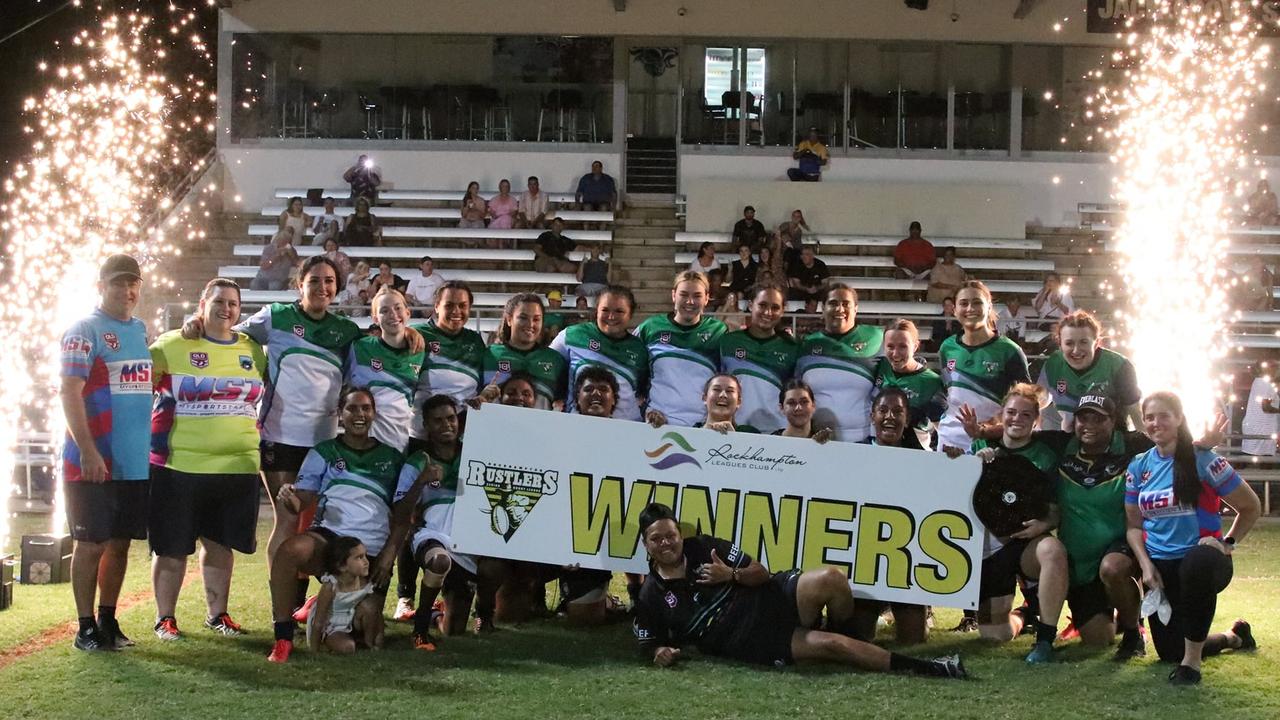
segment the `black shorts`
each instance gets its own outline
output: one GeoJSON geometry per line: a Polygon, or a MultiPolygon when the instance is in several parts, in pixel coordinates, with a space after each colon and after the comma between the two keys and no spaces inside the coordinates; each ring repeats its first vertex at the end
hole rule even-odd
{"type": "Polygon", "coordinates": [[[801,571],[791,570],[774,574],[769,582],[760,587],[759,593],[746,616],[718,643],[719,647],[702,649],[711,653],[750,663],[780,667],[791,664],[793,660],[791,645],[794,633],[800,626],[797,604],[796,590],[801,571]]]}
{"type": "Polygon", "coordinates": [[[130,481],[119,480],[100,483],[78,481],[65,483],[68,521],[73,539],[79,541],[99,543],[114,539],[145,539],[147,535],[148,504],[150,483],[146,480],[130,481]]]}
{"type": "Polygon", "coordinates": [[[260,445],[261,463],[263,472],[286,472],[297,473],[300,469],[307,454],[312,448],[267,441],[262,441],[260,445]]]}
{"type": "Polygon", "coordinates": [[[980,602],[993,598],[1013,595],[1017,587],[1017,581],[1021,573],[1021,557],[1028,544],[1027,540],[1017,539],[1006,542],[996,553],[982,561],[979,597],[980,602]]]}
{"type": "Polygon", "coordinates": [[[255,552],[261,481],[257,474],[191,474],[153,464],[151,468],[151,494],[148,527],[151,551],[157,555],[168,557],[184,557],[195,553],[197,538],[203,538],[247,554],[255,552]]]}
{"type": "Polygon", "coordinates": [[[1114,611],[1114,607],[1106,591],[1105,587],[1098,577],[1089,582],[1072,586],[1068,589],[1067,600],[1071,616],[1072,623],[1078,628],[1085,624],[1095,616],[1104,614],[1110,620],[1114,611]]]}

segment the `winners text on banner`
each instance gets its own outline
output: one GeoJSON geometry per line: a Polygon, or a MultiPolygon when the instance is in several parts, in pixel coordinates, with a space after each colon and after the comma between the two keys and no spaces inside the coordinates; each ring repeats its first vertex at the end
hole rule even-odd
{"type": "Polygon", "coordinates": [[[821,445],[811,440],[673,427],[653,428],[644,424],[493,405],[468,414],[453,531],[455,550],[478,555],[618,571],[647,572],[645,553],[639,542],[638,517],[646,504],[655,500],[673,506],[686,533],[706,533],[732,540],[773,571],[831,565],[846,571],[855,595],[890,601],[967,608],[976,608],[984,532],[972,509],[972,494],[982,467],[975,457],[952,459],[936,453],[833,442],[821,445]]]}

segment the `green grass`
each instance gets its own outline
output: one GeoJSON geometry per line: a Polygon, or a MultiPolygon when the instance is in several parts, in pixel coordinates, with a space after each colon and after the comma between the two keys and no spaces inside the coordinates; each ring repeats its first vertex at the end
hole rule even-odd
{"type": "MultiPolygon", "coordinates": [[[[493,636],[450,638],[432,655],[408,649],[408,627],[390,623],[387,650],[346,658],[316,657],[300,649],[286,667],[265,662],[271,634],[262,556],[239,557],[231,611],[253,634],[236,640],[214,636],[200,627],[204,607],[198,576],[184,589],[178,616],[186,636],[181,642],[162,644],[149,633],[155,609],[148,600],[121,617],[124,630],[140,642],[137,648],[117,654],[79,654],[65,640],[0,669],[0,707],[5,718],[83,718],[87,712],[104,718],[263,717],[317,718],[360,717],[744,717],[1007,718],[1146,718],[1203,720],[1225,711],[1235,718],[1280,718],[1277,609],[1280,605],[1280,522],[1258,527],[1237,556],[1235,580],[1220,598],[1217,627],[1241,615],[1250,618],[1262,648],[1257,653],[1208,659],[1202,687],[1174,690],[1163,682],[1169,668],[1154,663],[1154,650],[1145,661],[1119,665],[1072,642],[1064,646],[1054,667],[1027,668],[1022,661],[1031,641],[1026,636],[1005,647],[987,647],[972,637],[936,632],[926,646],[907,649],[922,656],[960,651],[975,681],[959,683],[851,672],[835,667],[806,667],[774,672],[700,657],[664,672],[639,661],[626,625],[594,630],[571,629],[554,620],[507,628],[493,636]]],[[[0,613],[0,652],[73,616],[70,589],[67,585],[18,588],[16,608],[0,613]]],[[[126,588],[146,587],[148,571],[142,547],[135,551],[126,588]]],[[[954,625],[958,611],[939,611],[938,627],[954,625]]]]}

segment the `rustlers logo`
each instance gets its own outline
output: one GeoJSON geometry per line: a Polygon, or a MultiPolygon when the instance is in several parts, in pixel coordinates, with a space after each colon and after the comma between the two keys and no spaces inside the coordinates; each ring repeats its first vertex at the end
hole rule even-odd
{"type": "Polygon", "coordinates": [[[555,494],[558,489],[558,472],[551,470],[539,470],[530,468],[489,465],[481,461],[471,460],[468,467],[468,476],[464,484],[483,489],[491,509],[484,513],[490,515],[490,528],[506,542],[510,539],[526,519],[542,496],[555,494]]]}
{"type": "Polygon", "coordinates": [[[292,329],[294,334],[299,337],[305,337],[305,327],[300,324],[295,324],[292,329]]]}
{"type": "Polygon", "coordinates": [[[498,368],[500,372],[511,372],[511,364],[509,360],[500,360],[498,363],[498,368]]]}
{"type": "Polygon", "coordinates": [[[207,352],[190,352],[189,355],[190,364],[194,367],[200,369],[207,368],[209,364],[209,357],[207,352]]]}
{"type": "Polygon", "coordinates": [[[669,344],[671,340],[672,336],[669,332],[664,332],[659,334],[659,342],[665,344],[669,344]]]}
{"type": "Polygon", "coordinates": [[[381,359],[377,358],[371,359],[370,365],[373,371],[378,372],[382,371],[383,367],[383,363],[381,359]]]}
{"type": "Polygon", "coordinates": [[[1066,393],[1067,389],[1067,383],[1065,379],[1057,380],[1056,387],[1057,391],[1061,394],[1066,393]]]}
{"type": "Polygon", "coordinates": [[[601,343],[595,339],[591,339],[588,343],[589,349],[593,351],[599,351],[601,348],[601,343]]]}
{"type": "Polygon", "coordinates": [[[120,344],[118,336],[112,332],[107,332],[103,334],[103,338],[107,346],[114,351],[120,349],[120,344]]]}

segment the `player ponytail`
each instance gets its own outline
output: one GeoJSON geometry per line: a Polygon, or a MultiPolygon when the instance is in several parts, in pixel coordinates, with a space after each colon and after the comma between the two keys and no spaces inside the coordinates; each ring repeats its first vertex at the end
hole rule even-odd
{"type": "Polygon", "coordinates": [[[1161,402],[1178,416],[1179,421],[1173,458],[1174,495],[1179,505],[1195,507],[1202,491],[1202,484],[1196,464],[1194,445],[1180,399],[1176,394],[1166,391],[1157,391],[1147,396],[1141,403],[1144,415],[1149,402],[1161,402]]]}

